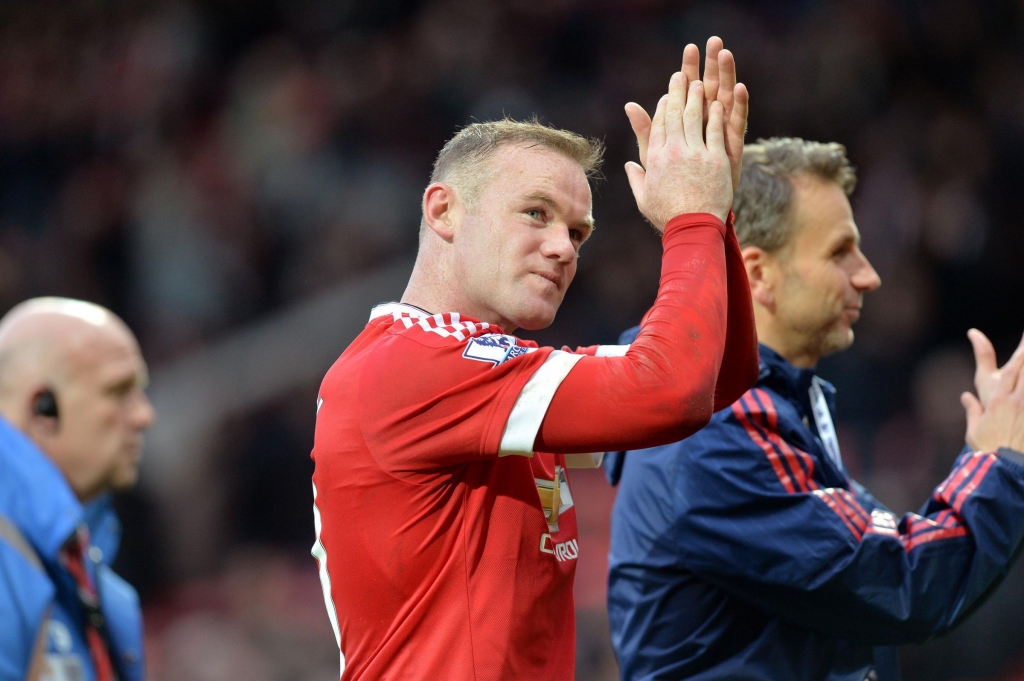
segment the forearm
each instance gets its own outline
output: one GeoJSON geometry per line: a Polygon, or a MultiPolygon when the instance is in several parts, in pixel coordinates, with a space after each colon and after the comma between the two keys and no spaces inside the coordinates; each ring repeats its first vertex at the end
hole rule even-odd
{"type": "MultiPolygon", "coordinates": [[[[806,627],[866,644],[887,645],[921,642],[956,625],[978,606],[1007,572],[1020,549],[1024,530],[1024,467],[1021,456],[1003,450],[999,455],[971,452],[962,458],[944,483],[936,489],[923,515],[908,514],[899,523],[894,515],[880,508],[871,512],[870,496],[822,489],[829,499],[830,511],[850,524],[842,529],[832,522],[831,539],[815,548],[829,559],[816,567],[809,561],[807,569],[793,572],[802,578],[773,586],[752,574],[729,585],[781,618],[806,627]]],[[[719,571],[709,570],[708,576],[715,580],[719,571]]]]}
{"type": "Polygon", "coordinates": [[[725,249],[728,302],[727,331],[722,366],[715,389],[714,411],[726,408],[738,399],[755,384],[759,371],[758,346],[750,289],[740,248],[730,215],[726,236],[725,249]]]}
{"type": "Polygon", "coordinates": [[[566,377],[551,402],[535,443],[536,450],[560,453],[642,448],[683,439],[708,423],[713,409],[715,385],[721,368],[727,325],[728,291],[724,242],[725,224],[710,214],[692,214],[674,218],[666,227],[660,292],[638,335],[623,357],[583,357],[566,377]]]}

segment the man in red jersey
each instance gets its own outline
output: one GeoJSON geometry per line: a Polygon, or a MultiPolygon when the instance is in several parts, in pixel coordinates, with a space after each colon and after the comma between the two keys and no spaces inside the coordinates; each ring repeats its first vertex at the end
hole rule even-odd
{"type": "Polygon", "coordinates": [[[574,352],[540,347],[505,333],[550,325],[575,272],[578,251],[593,229],[589,180],[600,162],[600,143],[538,124],[507,121],[473,124],[462,130],[442,149],[424,196],[419,256],[402,302],[375,307],[367,326],[325,376],[318,399],[313,482],[317,558],[328,612],[339,643],[343,679],[573,679],[575,639],[572,588],[577,552],[575,518],[566,469],[576,455],[672,442],[703,428],[714,411],[739,397],[757,377],[756,341],[747,284],[729,213],[740,164],[747,109],[746,89],[736,84],[733,57],[712,38],[703,82],[682,75],[700,57],[693,45],[684,52],[684,71],[674,74],[652,120],[645,167],[627,163],[627,174],[641,212],[663,235],[662,281],[657,299],[632,347],[586,347],[574,352]]]}

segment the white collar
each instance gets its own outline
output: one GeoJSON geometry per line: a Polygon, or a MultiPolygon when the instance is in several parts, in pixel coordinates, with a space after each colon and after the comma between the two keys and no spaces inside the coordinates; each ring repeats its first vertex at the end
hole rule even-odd
{"type": "Polygon", "coordinates": [[[418,319],[422,319],[432,316],[418,307],[398,302],[381,303],[371,310],[370,321],[383,316],[389,315],[393,316],[396,320],[402,316],[406,316],[418,319]]]}

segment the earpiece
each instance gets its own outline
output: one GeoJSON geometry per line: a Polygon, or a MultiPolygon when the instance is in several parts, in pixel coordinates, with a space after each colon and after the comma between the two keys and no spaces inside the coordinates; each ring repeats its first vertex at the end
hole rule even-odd
{"type": "Polygon", "coordinates": [[[50,390],[46,389],[36,397],[33,406],[34,412],[38,415],[58,419],[59,415],[57,403],[54,393],[50,390]]]}

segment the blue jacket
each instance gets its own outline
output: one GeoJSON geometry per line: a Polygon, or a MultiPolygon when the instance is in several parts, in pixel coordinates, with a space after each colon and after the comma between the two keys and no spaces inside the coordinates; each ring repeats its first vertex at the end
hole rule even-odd
{"type": "Polygon", "coordinates": [[[898,679],[895,648],[880,647],[922,641],[958,623],[983,601],[1009,569],[1024,539],[1024,455],[1016,452],[978,453],[966,451],[919,513],[897,518],[829,457],[815,427],[808,390],[818,380],[830,411],[834,414],[834,389],[807,369],[796,369],[768,347],[761,346],[761,373],[757,385],[730,408],[717,412],[708,427],[682,442],[638,452],[612,453],[606,458],[606,474],[619,488],[612,518],[609,589],[609,611],[612,639],[623,679],[837,680],[898,679]]]}
{"type": "Polygon", "coordinates": [[[22,681],[26,676],[40,628],[48,612],[50,619],[46,634],[46,665],[52,670],[42,678],[95,680],[95,672],[85,639],[83,611],[73,578],[57,560],[60,549],[82,523],[87,523],[92,539],[91,559],[86,563],[98,590],[111,644],[113,661],[121,681],[138,681],[144,678],[142,619],[137,593],[108,567],[118,547],[120,528],[107,497],[82,507],[60,471],[31,441],[5,421],[0,418],[0,681],[22,681]]]}

